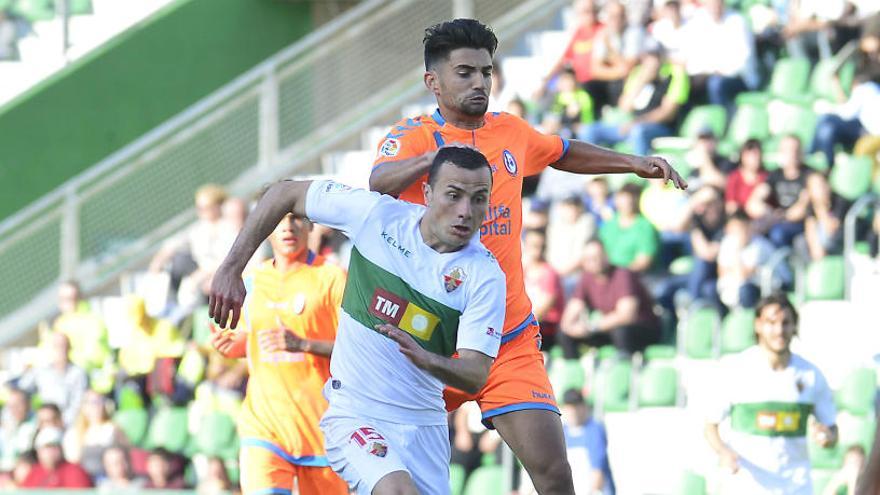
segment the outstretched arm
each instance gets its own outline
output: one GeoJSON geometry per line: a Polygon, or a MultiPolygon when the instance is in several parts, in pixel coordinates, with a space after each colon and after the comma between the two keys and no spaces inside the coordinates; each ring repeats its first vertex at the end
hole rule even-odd
{"type": "Polygon", "coordinates": [[[421,155],[397,161],[381,163],[374,168],[369,179],[370,190],[396,197],[419,178],[427,174],[433,161],[436,151],[431,151],[421,155]]]}
{"type": "Polygon", "coordinates": [[[468,393],[477,393],[485,384],[494,359],[482,352],[466,349],[458,349],[459,358],[455,359],[448,358],[425,350],[407,333],[394,326],[387,324],[380,324],[375,327],[378,332],[390,338],[399,344],[401,353],[405,355],[414,365],[436,377],[449,386],[460,389],[468,393]]]}
{"type": "Polygon", "coordinates": [[[569,148],[564,157],[552,165],[556,169],[578,174],[600,174],[633,173],[644,178],[660,178],[666,181],[671,180],[678,189],[687,189],[687,182],[670,165],[665,159],[654,156],[639,156],[620,153],[581,141],[571,139],[569,148]]]}
{"type": "Polygon", "coordinates": [[[214,275],[209,296],[209,315],[223,329],[231,316],[230,328],[236,328],[240,315],[245,293],[242,273],[247,263],[259,246],[276,227],[282,218],[288,213],[292,212],[298,216],[306,216],[305,206],[306,198],[311,181],[281,181],[271,186],[258,203],[254,211],[249,216],[226,257],[214,275]]]}

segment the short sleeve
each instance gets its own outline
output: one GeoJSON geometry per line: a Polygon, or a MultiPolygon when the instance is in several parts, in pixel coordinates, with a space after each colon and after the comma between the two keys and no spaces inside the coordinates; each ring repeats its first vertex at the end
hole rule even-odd
{"type": "Polygon", "coordinates": [[[672,65],[670,70],[671,72],[671,80],[665,96],[673,99],[674,102],[681,105],[687,103],[690,92],[690,82],[684,68],[679,65],[672,65]]]}
{"type": "Polygon", "coordinates": [[[428,140],[424,131],[421,127],[421,122],[413,119],[404,119],[393,126],[378,145],[376,157],[373,164],[373,171],[384,164],[416,157],[437,148],[436,143],[428,140]]]}
{"type": "Polygon", "coordinates": [[[341,231],[350,238],[354,238],[367,219],[370,213],[382,196],[377,193],[354,188],[331,180],[314,181],[309,188],[306,201],[306,216],[314,222],[322,224],[341,231]]]}
{"type": "Polygon", "coordinates": [[[485,274],[482,282],[469,288],[468,298],[463,312],[459,320],[459,327],[456,348],[473,350],[478,351],[491,357],[496,358],[500,345],[505,313],[505,303],[506,291],[504,275],[497,263],[492,260],[491,265],[479,267],[481,274],[485,274]]]}
{"type": "Polygon", "coordinates": [[[540,133],[523,120],[519,119],[519,125],[522,127],[525,140],[527,144],[524,171],[525,176],[532,176],[540,174],[547,166],[562,159],[568,150],[569,144],[568,140],[564,139],[559,136],[540,133]]]}
{"type": "Polygon", "coordinates": [[[818,368],[814,369],[815,377],[815,384],[814,415],[819,422],[827,426],[831,426],[836,424],[836,415],[837,413],[835,404],[833,394],[824,376],[818,368]]]}

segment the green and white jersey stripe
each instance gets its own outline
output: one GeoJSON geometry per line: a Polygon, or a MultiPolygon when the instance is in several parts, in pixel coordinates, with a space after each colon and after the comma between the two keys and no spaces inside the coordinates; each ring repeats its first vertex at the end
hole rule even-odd
{"type": "Polygon", "coordinates": [[[425,207],[328,181],[314,182],[308,192],[306,211],[312,220],[343,231],[353,243],[339,329],[331,363],[332,381],[325,391],[331,404],[388,421],[416,425],[446,425],[446,415],[442,397],[443,383],[416,367],[399,352],[399,345],[374,331],[374,326],[385,321],[407,331],[424,349],[448,357],[459,349],[472,349],[493,357],[497,355],[504,316],[505,296],[504,276],[494,258],[476,238],[458,252],[438,253],[424,243],[418,226],[425,207]]]}

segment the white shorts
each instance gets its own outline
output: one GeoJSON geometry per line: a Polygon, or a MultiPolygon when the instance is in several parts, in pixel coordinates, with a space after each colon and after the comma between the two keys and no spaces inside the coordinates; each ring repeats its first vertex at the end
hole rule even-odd
{"type": "Polygon", "coordinates": [[[376,484],[386,475],[396,471],[404,471],[410,474],[420,494],[427,495],[446,495],[450,494],[449,477],[450,443],[447,425],[413,426],[386,422],[370,418],[359,418],[356,414],[330,407],[319,423],[325,437],[327,458],[333,470],[359,495],[370,495],[376,484]]]}

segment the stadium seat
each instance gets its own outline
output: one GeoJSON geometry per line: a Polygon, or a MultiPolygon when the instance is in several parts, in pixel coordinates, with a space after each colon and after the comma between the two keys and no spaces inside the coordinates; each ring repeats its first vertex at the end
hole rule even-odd
{"type": "Polygon", "coordinates": [[[644,352],[644,357],[646,361],[671,360],[675,358],[676,354],[676,350],[674,346],[656,344],[658,345],[651,345],[646,348],[644,352]]]}
{"type": "Polygon", "coordinates": [[[163,447],[168,450],[175,453],[181,453],[187,447],[189,438],[187,419],[187,409],[182,407],[163,407],[158,409],[150,425],[147,440],[147,447],[152,448],[163,447]]]}
{"type": "Polygon", "coordinates": [[[123,385],[119,390],[117,402],[119,410],[135,409],[139,410],[145,408],[143,398],[137,389],[131,385],[123,385]]]}
{"type": "Polygon", "coordinates": [[[583,390],[585,383],[585,373],[580,361],[576,360],[559,359],[554,361],[549,374],[552,386],[557,395],[557,399],[561,399],[566,390],[572,389],[583,390]]]}
{"type": "Polygon", "coordinates": [[[688,113],[681,126],[679,133],[680,136],[691,138],[696,138],[701,131],[705,128],[711,128],[716,137],[720,137],[724,135],[726,120],[727,118],[725,108],[719,105],[704,105],[695,107],[688,113]]]}
{"type": "Polygon", "coordinates": [[[632,371],[632,364],[628,361],[607,361],[598,368],[595,377],[593,400],[599,409],[606,412],[618,412],[630,410],[630,383],[632,371]]]}
{"type": "MultiPolygon", "coordinates": [[[[820,60],[813,71],[810,83],[810,95],[816,98],[833,102],[837,100],[832,77],[837,60],[833,58],[820,60]]],[[[851,62],[846,62],[838,72],[838,76],[841,86],[848,92],[852,83],[855,71],[855,65],[851,62]]]]}
{"type": "Polygon", "coordinates": [[[844,296],[844,260],[842,256],[826,256],[825,258],[811,262],[807,267],[806,273],[805,290],[805,300],[841,300],[844,296]]]}
{"type": "Polygon", "coordinates": [[[672,407],[676,405],[676,401],[678,384],[678,375],[676,369],[668,364],[649,364],[641,370],[638,376],[638,407],[672,407]]]}
{"type": "Polygon", "coordinates": [[[612,345],[606,345],[599,348],[597,353],[597,357],[600,361],[616,359],[619,353],[616,348],[612,345]]]}
{"type": "Polygon", "coordinates": [[[69,15],[80,15],[91,14],[93,11],[92,4],[91,0],[69,0],[69,15]]]}
{"type": "Polygon", "coordinates": [[[502,495],[504,488],[504,474],[501,466],[482,466],[473,471],[467,481],[464,491],[464,495],[502,495]]]}
{"type": "Polygon", "coordinates": [[[202,418],[195,439],[195,451],[210,457],[214,456],[229,459],[235,458],[238,451],[238,440],[235,421],[229,415],[219,412],[213,412],[202,418]]]}
{"type": "Polygon", "coordinates": [[[140,446],[142,443],[146,434],[149,421],[149,417],[148,412],[144,409],[123,409],[116,412],[113,417],[114,423],[119,426],[126,435],[130,443],[135,446],[140,446]]]}
{"type": "Polygon", "coordinates": [[[841,449],[841,455],[850,446],[858,444],[862,446],[866,452],[870,452],[875,433],[876,425],[875,417],[871,414],[859,416],[840,414],[838,416],[839,438],[838,445],[841,449]]]}
{"type": "Polygon", "coordinates": [[[828,448],[822,448],[813,441],[812,434],[808,440],[808,451],[811,464],[814,469],[822,469],[835,470],[840,468],[842,464],[842,457],[843,449],[839,441],[835,446],[828,448]]]}
{"type": "Polygon", "coordinates": [[[726,135],[725,142],[729,143],[729,147],[737,148],[750,138],[755,138],[761,140],[766,139],[769,135],[769,125],[767,109],[765,105],[747,104],[743,104],[738,107],[731,122],[726,135]]]}
{"type": "Polygon", "coordinates": [[[754,310],[740,308],[729,313],[723,320],[721,332],[721,350],[722,354],[726,354],[739,352],[749,347],[755,343],[754,324],[755,315],[754,310]]]}
{"type": "Polygon", "coordinates": [[[466,475],[465,468],[459,464],[450,464],[449,468],[450,482],[450,491],[451,495],[462,495],[466,479],[466,475]]]}
{"type": "Polygon", "coordinates": [[[703,307],[691,311],[685,319],[680,322],[679,339],[682,344],[682,349],[687,357],[695,359],[708,359],[716,356],[716,340],[720,324],[720,318],[715,308],[703,307]]]}
{"type": "Polygon", "coordinates": [[[810,109],[794,104],[775,101],[770,103],[769,122],[770,130],[773,135],[779,137],[791,134],[798,136],[802,145],[802,149],[809,149],[813,139],[818,119],[817,115],[810,109]]]}
{"type": "Polygon", "coordinates": [[[682,256],[675,259],[670,263],[669,267],[669,271],[671,275],[686,275],[690,273],[693,269],[694,263],[694,258],[690,256],[682,256]]]}
{"type": "Polygon", "coordinates": [[[207,304],[196,308],[192,314],[192,338],[200,347],[210,347],[211,329],[212,321],[209,316],[207,304]]]}
{"type": "Polygon", "coordinates": [[[55,16],[54,0],[18,0],[14,3],[13,12],[30,22],[44,21],[53,19],[55,16]]]}
{"type": "Polygon", "coordinates": [[[803,96],[810,78],[810,61],[805,58],[786,58],[778,61],[774,66],[772,76],[766,92],[745,92],[737,96],[736,101],[737,105],[766,105],[772,98],[779,98],[795,102],[803,101],[803,96]]]}
{"type": "Polygon", "coordinates": [[[829,179],[832,190],[841,196],[848,200],[853,201],[869,191],[871,187],[872,170],[873,166],[872,161],[870,157],[859,156],[859,157],[847,155],[846,159],[836,160],[829,179]]]}
{"type": "Polygon", "coordinates": [[[874,409],[877,390],[877,378],[876,371],[871,368],[859,368],[847,375],[836,394],[836,401],[841,410],[847,411],[855,415],[863,415],[872,413],[874,409]]]}
{"type": "Polygon", "coordinates": [[[834,474],[834,470],[821,469],[815,468],[810,470],[814,493],[824,493],[825,488],[831,480],[834,474]]]}
{"type": "Polygon", "coordinates": [[[676,484],[673,494],[676,495],[707,495],[707,490],[706,481],[704,477],[691,471],[684,471],[676,484]]]}

